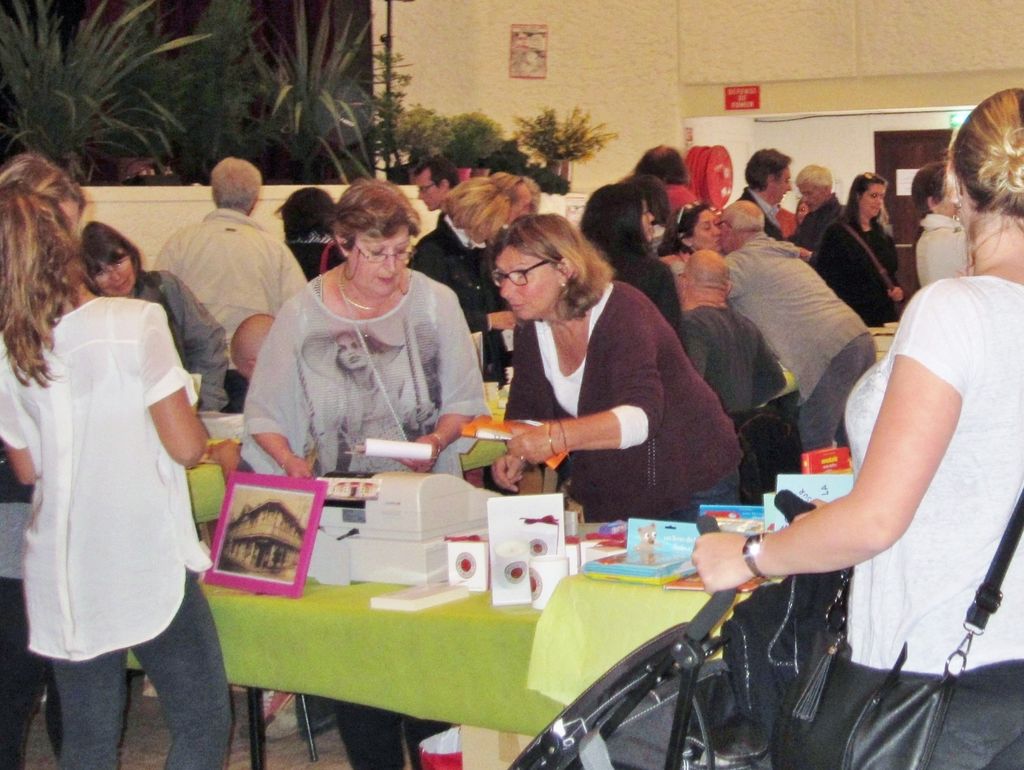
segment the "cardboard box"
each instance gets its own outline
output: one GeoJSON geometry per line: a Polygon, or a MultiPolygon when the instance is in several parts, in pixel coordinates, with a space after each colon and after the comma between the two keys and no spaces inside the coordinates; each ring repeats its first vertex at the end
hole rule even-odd
{"type": "Polygon", "coordinates": [[[463,725],[461,729],[461,739],[463,762],[463,770],[506,770],[518,756],[532,741],[534,737],[507,732],[502,732],[463,725]]]}

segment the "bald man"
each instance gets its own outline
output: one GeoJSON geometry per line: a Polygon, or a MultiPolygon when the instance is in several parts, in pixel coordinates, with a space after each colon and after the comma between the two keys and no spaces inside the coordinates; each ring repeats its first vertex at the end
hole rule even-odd
{"type": "Polygon", "coordinates": [[[780,365],[760,332],[752,322],[729,307],[727,301],[731,288],[728,268],[724,258],[713,250],[700,250],[691,255],[681,281],[683,308],[681,335],[686,351],[697,370],[719,397],[726,411],[734,414],[752,409],[764,403],[779,393],[785,384],[785,379],[780,365]]]}
{"type": "Polygon", "coordinates": [[[260,350],[274,321],[274,316],[260,313],[249,316],[240,323],[231,339],[230,346],[230,353],[235,369],[229,371],[230,383],[227,377],[225,384],[230,396],[230,401],[224,412],[242,413],[249,380],[252,376],[260,350]]]}
{"type": "Polygon", "coordinates": [[[875,361],[875,349],[870,333],[859,317],[825,283],[812,267],[801,259],[802,248],[775,240],[765,234],[763,213],[755,204],[740,200],[727,207],[722,216],[722,243],[732,283],[728,304],[757,326],[785,368],[796,376],[800,399],[799,429],[804,452],[845,443],[843,413],[847,397],[857,379],[875,361]]]}

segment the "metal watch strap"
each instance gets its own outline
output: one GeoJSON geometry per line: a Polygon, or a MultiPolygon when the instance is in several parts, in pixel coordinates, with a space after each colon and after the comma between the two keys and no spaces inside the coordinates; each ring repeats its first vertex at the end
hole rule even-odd
{"type": "Polygon", "coordinates": [[[755,577],[767,577],[759,568],[756,561],[756,557],[760,552],[764,537],[763,533],[749,536],[743,546],[742,553],[745,562],[748,568],[755,577]]]}

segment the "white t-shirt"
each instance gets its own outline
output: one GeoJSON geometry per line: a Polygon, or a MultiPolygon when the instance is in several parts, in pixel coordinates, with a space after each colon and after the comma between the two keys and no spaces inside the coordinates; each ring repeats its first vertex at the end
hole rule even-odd
{"type": "MultiPolygon", "coordinates": [[[[904,642],[908,643],[907,671],[942,672],[947,657],[964,637],[963,618],[977,588],[984,577],[1024,480],[1024,286],[992,276],[941,280],[920,291],[908,307],[888,355],[864,375],[847,401],[846,423],[857,468],[861,465],[896,355],[909,355],[962,394],[962,412],[951,442],[908,530],[891,548],[855,568],[849,626],[854,660],[876,667],[892,667],[904,642]]],[[[992,618],[984,635],[976,639],[969,657],[970,667],[1024,656],[1024,554],[1017,555],[1003,584],[1003,605],[992,618]]]]}
{"type": "Polygon", "coordinates": [[[40,479],[36,485],[33,518],[27,531],[24,576],[30,628],[30,648],[40,655],[81,661],[154,638],[169,625],[183,598],[185,568],[200,572],[211,564],[199,542],[192,517],[185,472],[165,451],[147,408],[183,387],[194,404],[196,396],[191,379],[180,364],[161,305],[134,299],[98,298],[63,316],[54,331],[54,350],[46,356],[54,379],[47,387],[18,385],[10,366],[0,367],[0,434],[11,446],[29,449],[40,479]]]}

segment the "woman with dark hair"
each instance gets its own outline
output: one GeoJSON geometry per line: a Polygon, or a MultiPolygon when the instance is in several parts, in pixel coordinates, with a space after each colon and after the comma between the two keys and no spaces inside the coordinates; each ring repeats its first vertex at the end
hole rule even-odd
{"type": "Polygon", "coordinates": [[[675,212],[684,206],[697,202],[698,198],[689,187],[690,176],[682,155],[674,148],[665,144],[646,150],[633,171],[634,175],[651,175],[657,177],[665,184],[671,211],[675,212]]]}
{"type": "Polygon", "coordinates": [[[895,243],[882,226],[881,219],[887,180],[871,172],[866,172],[854,178],[846,205],[840,218],[826,229],[816,255],[814,266],[831,289],[859,315],[868,327],[877,327],[898,319],[897,303],[902,301],[904,295],[896,280],[898,261],[895,243]]]}
{"type": "Polygon", "coordinates": [[[525,217],[513,223],[496,247],[494,279],[518,319],[515,335],[516,366],[506,417],[544,421],[539,427],[516,427],[506,455],[492,465],[495,481],[504,488],[516,490],[527,463],[539,463],[560,452],[571,452],[570,494],[583,505],[587,521],[606,521],[633,516],[694,521],[700,503],[737,502],[739,448],[733,427],[716,397],[688,360],[675,330],[668,327],[652,305],[634,287],[611,280],[611,270],[594,247],[564,218],[550,214],[525,217]]]}
{"type": "Polygon", "coordinates": [[[342,257],[333,240],[331,226],[335,205],[329,194],[318,187],[305,187],[291,193],[277,211],[283,222],[286,243],[295,256],[307,280],[311,279],[342,262],[342,257]]]}
{"type": "Polygon", "coordinates": [[[645,201],[643,186],[633,179],[599,188],[587,202],[580,224],[582,232],[603,254],[614,269],[618,279],[636,287],[652,301],[672,328],[677,331],[682,316],[672,271],[655,256],[652,246],[654,231],[654,215],[645,201]]]}
{"type": "Polygon", "coordinates": [[[223,382],[229,364],[224,330],[185,284],[169,271],[143,271],[139,249],[113,227],[99,222],[89,222],[82,231],[82,250],[87,273],[100,296],[137,298],[162,304],[167,315],[169,327],[181,360],[187,371],[201,375],[200,408],[216,412],[229,403],[223,382]]]}

